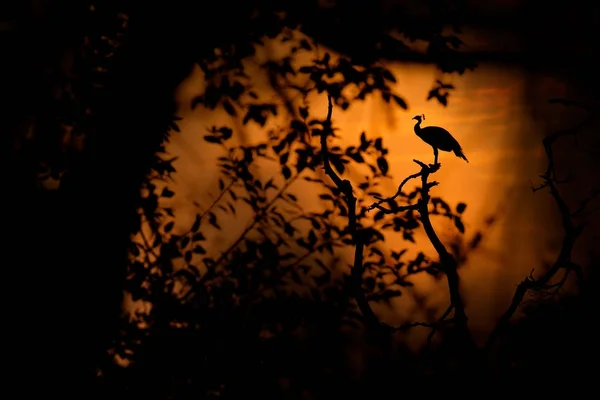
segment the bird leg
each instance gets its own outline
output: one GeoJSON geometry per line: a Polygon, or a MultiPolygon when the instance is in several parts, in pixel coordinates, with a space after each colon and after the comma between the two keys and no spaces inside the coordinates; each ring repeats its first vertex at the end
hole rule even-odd
{"type": "Polygon", "coordinates": [[[432,165],[437,166],[438,164],[438,160],[439,152],[437,148],[433,147],[434,155],[434,164],[432,165]]]}

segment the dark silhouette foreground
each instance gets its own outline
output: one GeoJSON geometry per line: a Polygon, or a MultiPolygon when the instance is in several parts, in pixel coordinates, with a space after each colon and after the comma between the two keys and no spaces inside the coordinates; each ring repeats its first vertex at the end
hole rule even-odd
{"type": "MultiPolygon", "coordinates": [[[[582,128],[558,132],[544,142],[550,165],[541,180],[558,205],[565,233],[559,256],[544,272],[522,279],[509,306],[482,349],[474,345],[459,285],[461,258],[437,237],[431,218],[450,218],[462,239],[465,204],[450,205],[435,196],[438,148],[466,159],[457,141],[425,139],[435,152],[434,166],[416,160],[419,170],[402,181],[394,197],[375,191],[389,170],[383,141],[358,132],[339,132],[356,138],[356,145],[343,149],[328,143],[334,131],[331,112],[342,112],[368,96],[377,96],[405,110],[406,102],[389,88],[396,79],[378,60],[403,60],[415,56],[400,42],[381,31],[399,24],[408,38],[430,43],[426,60],[437,63],[443,72],[464,72],[474,66],[459,50],[457,35],[446,36],[442,29],[461,18],[455,9],[431,8],[427,25],[413,18],[410,9],[386,13],[361,2],[362,7],[344,4],[323,10],[310,3],[243,3],[231,14],[232,3],[218,2],[210,13],[213,24],[198,23],[198,16],[208,13],[204,5],[196,2],[164,4],[125,1],[61,8],[59,27],[69,27],[50,40],[44,25],[33,24],[25,48],[42,49],[55,42],[57,53],[71,47],[76,60],[70,74],[46,73],[48,64],[32,58],[40,51],[27,52],[28,69],[9,64],[7,112],[3,117],[6,161],[17,172],[8,174],[6,265],[22,260],[23,267],[11,268],[10,288],[23,281],[27,290],[9,291],[11,308],[8,326],[20,390],[44,388],[48,395],[82,398],[243,398],[253,395],[268,398],[386,397],[439,386],[448,392],[465,394],[476,379],[497,388],[524,381],[537,393],[545,391],[540,379],[575,390],[590,383],[588,365],[597,361],[597,337],[593,337],[597,278],[573,262],[571,253],[582,231],[585,213],[563,201],[554,167],[553,142],[579,134],[582,128]],[[235,79],[214,79],[195,104],[223,110],[247,124],[262,124],[284,108],[249,94],[241,63],[266,36],[272,39],[300,25],[314,41],[284,37],[298,51],[316,52],[311,62],[295,72],[285,58],[269,64],[271,83],[285,85],[287,75],[306,75],[308,86],[295,89],[301,96],[312,90],[331,97],[328,119],[312,118],[310,104],[288,109],[291,124],[275,134],[274,142],[251,148],[228,148],[232,127],[211,127],[204,133],[208,149],[227,147],[234,155],[222,163],[223,181],[219,183],[220,202],[198,218],[185,236],[171,235],[172,210],[158,207],[158,200],[175,194],[148,181],[150,174],[166,181],[174,170],[163,145],[177,130],[172,93],[196,62],[208,76],[232,75],[235,79]],[[410,321],[399,327],[386,326],[371,309],[371,304],[403,295],[417,272],[446,280],[451,304],[429,321],[410,321]],[[220,229],[219,205],[228,210],[244,204],[256,213],[246,232],[215,260],[205,259],[204,229],[220,229]],[[328,175],[317,182],[320,199],[328,205],[325,215],[308,215],[288,188],[324,166],[328,175]],[[428,329],[439,342],[420,353],[411,352],[394,334],[409,329],[428,329]],[[130,319],[119,317],[123,289],[154,306],[150,313],[130,319]],[[352,272],[335,281],[331,275],[335,249],[343,245],[355,248],[352,272]],[[266,155],[280,163],[281,173],[273,182],[260,181],[250,172],[253,160],[266,155]],[[419,228],[424,230],[440,259],[429,260],[420,254],[413,258],[404,253],[419,228]],[[87,140],[84,150],[60,148],[62,124],[75,128],[87,140]],[[30,107],[37,118],[33,142],[12,143],[27,117],[21,110],[30,107]],[[57,191],[41,190],[37,173],[42,160],[61,181],[57,191]],[[384,230],[401,234],[405,243],[383,255],[384,230]],[[575,295],[556,297],[568,276],[579,276],[580,290],[575,295]],[[348,164],[361,164],[370,172],[364,181],[344,179],[348,164]],[[551,301],[527,303],[527,319],[513,318],[531,293],[548,294],[551,301]],[[279,217],[277,206],[296,210],[302,229],[279,217]],[[183,299],[173,295],[173,281],[189,283],[190,291],[183,299]],[[130,239],[146,223],[153,235],[138,244],[130,239]],[[324,42],[345,54],[340,61],[317,47],[324,42]],[[379,274],[395,274],[394,284],[383,286],[379,274]],[[404,190],[405,183],[413,178],[422,184],[415,191],[404,190]],[[311,293],[305,296],[290,290],[289,281],[311,293]],[[360,89],[357,97],[345,97],[347,85],[360,89]],[[173,269],[173,259],[184,259],[185,269],[173,269]],[[128,369],[115,364],[116,359],[131,360],[128,369]],[[342,75],[342,84],[327,78],[342,75]]],[[[435,99],[446,105],[447,95],[435,99]]]]}

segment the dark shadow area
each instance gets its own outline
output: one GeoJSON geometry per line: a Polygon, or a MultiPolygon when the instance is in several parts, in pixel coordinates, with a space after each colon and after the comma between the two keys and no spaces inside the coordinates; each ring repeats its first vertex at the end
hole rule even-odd
{"type": "MultiPolygon", "coordinates": [[[[585,94],[579,99],[549,99],[553,108],[575,110],[562,129],[546,132],[543,146],[548,167],[532,179],[532,189],[552,195],[563,239],[548,265],[531,265],[532,275],[524,277],[484,344],[475,341],[461,290],[461,268],[487,235],[476,231],[467,242],[462,216],[470,211],[464,202],[453,204],[436,195],[436,174],[450,157],[467,158],[456,138],[442,128],[422,125],[420,114],[413,132],[434,148],[430,159],[415,160],[413,175],[389,176],[389,149],[383,138],[336,129],[335,115],[352,112],[352,105],[374,96],[405,111],[408,107],[384,61],[433,62],[443,73],[476,74],[478,59],[494,59],[463,44],[461,27],[480,27],[474,16],[482,11],[463,1],[402,2],[264,1],[242,3],[104,1],[100,4],[72,1],[7,3],[0,22],[2,111],[2,158],[6,163],[3,258],[6,274],[4,329],[10,368],[19,391],[38,391],[69,398],[222,398],[315,399],[398,396],[415,393],[476,394],[479,384],[538,394],[565,388],[573,393],[594,387],[590,366],[598,362],[598,343],[594,328],[599,256],[583,232],[597,239],[598,180],[590,174],[566,174],[578,160],[578,153],[598,144],[598,99],[585,94]],[[180,130],[173,93],[196,65],[204,72],[206,88],[189,106],[223,112],[241,124],[209,126],[202,133],[206,152],[220,152],[214,201],[195,216],[192,224],[181,234],[174,210],[167,204],[176,194],[170,186],[177,171],[165,147],[180,130]],[[420,273],[444,282],[449,300],[445,313],[395,326],[384,322],[372,306],[405,295],[420,273]],[[265,65],[279,101],[263,96],[244,64],[266,41],[288,43],[288,53],[265,65]],[[235,220],[241,211],[251,215],[241,235],[224,245],[208,238],[229,232],[224,220],[235,220]],[[312,185],[322,209],[317,212],[305,206],[291,187],[299,182],[312,185]],[[241,126],[268,128],[268,139],[249,145],[235,142],[241,126]],[[436,220],[452,221],[457,241],[445,244],[436,230],[436,220]],[[412,330],[427,331],[427,346],[417,351],[403,339],[412,330]],[[435,250],[436,258],[408,251],[420,239],[435,250]],[[328,100],[327,109],[317,111],[307,99],[315,93],[328,100]],[[146,311],[123,310],[124,298],[143,303],[146,311]],[[269,178],[256,172],[268,164],[278,172],[269,178]],[[351,145],[336,145],[337,136],[356,137],[351,145]],[[392,180],[397,192],[385,194],[382,183],[392,180]],[[285,124],[270,129],[269,122],[285,114],[285,124]],[[393,248],[383,245],[391,234],[401,238],[393,248]],[[349,169],[365,171],[360,177],[349,176],[349,169]],[[566,146],[575,139],[586,145],[566,146]],[[583,262],[575,255],[590,254],[583,262]]],[[[422,95],[445,106],[452,101],[453,85],[438,79],[422,95]]],[[[587,57],[573,57],[569,66],[578,81],[588,79],[587,57]]],[[[537,42],[520,51],[518,63],[539,53],[537,42]]],[[[564,62],[564,46],[543,46],[545,52],[564,62]]],[[[587,36],[576,43],[586,50],[595,45],[587,36]]],[[[521,23],[514,30],[530,32],[521,23]]]]}

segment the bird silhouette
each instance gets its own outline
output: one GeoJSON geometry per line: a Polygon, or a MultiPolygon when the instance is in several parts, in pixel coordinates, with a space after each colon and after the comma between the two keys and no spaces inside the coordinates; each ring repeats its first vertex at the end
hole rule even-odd
{"type": "Polygon", "coordinates": [[[469,162],[457,140],[445,129],[437,126],[433,126],[421,127],[422,120],[425,120],[425,114],[414,116],[412,119],[417,121],[414,127],[415,134],[432,147],[434,152],[434,165],[438,165],[438,149],[447,152],[453,152],[458,157],[464,159],[467,163],[469,162]]]}

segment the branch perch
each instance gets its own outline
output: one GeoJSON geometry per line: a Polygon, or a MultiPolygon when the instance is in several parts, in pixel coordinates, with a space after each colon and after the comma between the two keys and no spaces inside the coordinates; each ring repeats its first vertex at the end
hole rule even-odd
{"type": "Polygon", "coordinates": [[[440,258],[442,269],[447,275],[450,294],[451,304],[439,320],[434,324],[418,322],[404,324],[398,327],[393,327],[380,321],[373,311],[365,294],[362,289],[363,261],[365,238],[357,223],[356,204],[357,200],[353,193],[353,188],[350,180],[342,180],[338,174],[334,171],[330,163],[327,139],[332,133],[332,116],[333,106],[331,96],[328,94],[328,111],[320,141],[321,145],[323,164],[325,172],[344,196],[348,206],[348,229],[355,247],[354,261],[351,273],[352,287],[355,299],[367,326],[392,331],[405,330],[413,327],[422,326],[431,328],[433,332],[429,335],[428,342],[442,323],[454,322],[466,336],[469,343],[474,343],[467,327],[467,319],[462,298],[459,291],[459,279],[457,271],[457,263],[453,256],[448,252],[437,235],[430,221],[428,206],[430,197],[428,191],[439,183],[435,182],[428,182],[429,176],[440,168],[439,164],[429,165],[417,160],[412,160],[421,167],[420,171],[407,177],[401,182],[395,195],[388,199],[381,199],[367,210],[377,208],[387,213],[404,211],[411,209],[418,210],[425,230],[440,258]],[[398,208],[392,211],[385,208],[382,204],[399,196],[407,182],[421,176],[421,199],[415,204],[398,208]],[[446,319],[452,310],[456,311],[453,319],[446,319]]]}

